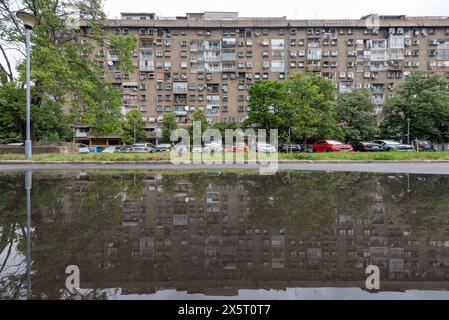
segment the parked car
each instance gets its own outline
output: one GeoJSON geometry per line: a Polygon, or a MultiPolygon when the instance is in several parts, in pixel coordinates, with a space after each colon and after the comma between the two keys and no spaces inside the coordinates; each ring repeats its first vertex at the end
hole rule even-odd
{"type": "Polygon", "coordinates": [[[333,140],[322,140],[315,142],[312,146],[313,152],[349,152],[353,151],[353,147],[350,145],[339,141],[333,140]]]}
{"type": "Polygon", "coordinates": [[[89,152],[94,153],[98,153],[102,152],[105,148],[101,146],[90,146],[88,147],[89,151],[89,152]]]}
{"type": "Polygon", "coordinates": [[[108,147],[103,150],[102,153],[113,153],[120,152],[120,147],[118,146],[110,146],[112,147],[108,147]]]}
{"type": "Polygon", "coordinates": [[[383,151],[413,151],[413,147],[412,145],[404,144],[401,143],[393,140],[374,140],[373,142],[381,145],[383,151]]]}
{"type": "Polygon", "coordinates": [[[185,153],[189,152],[189,148],[190,149],[188,145],[179,143],[175,145],[174,145],[172,149],[173,149],[173,151],[177,152],[181,152],[185,153]]]}
{"type": "Polygon", "coordinates": [[[117,151],[123,153],[127,153],[131,152],[131,146],[122,145],[124,146],[119,146],[119,151],[117,151]]]}
{"type": "Polygon", "coordinates": [[[206,141],[204,145],[203,151],[206,152],[214,151],[215,152],[221,152],[223,151],[223,147],[221,141],[215,140],[211,141],[206,141]]]}
{"type": "Polygon", "coordinates": [[[231,147],[231,151],[234,152],[238,152],[242,151],[244,152],[248,152],[248,146],[244,143],[237,143],[235,144],[231,147]]]}
{"type": "Polygon", "coordinates": [[[156,152],[160,152],[169,151],[171,148],[172,147],[171,144],[160,144],[156,146],[156,152]]]}
{"type": "Polygon", "coordinates": [[[435,146],[429,141],[418,140],[414,140],[412,143],[414,150],[427,152],[430,151],[435,151],[437,150],[435,146]]]}
{"type": "Polygon", "coordinates": [[[76,145],[77,149],[79,153],[89,153],[90,151],[89,152],[89,148],[88,146],[84,144],[79,143],[77,144],[76,145]]]}
{"type": "Polygon", "coordinates": [[[278,149],[280,153],[281,152],[301,152],[302,150],[302,146],[298,144],[281,144],[278,149]]]}
{"type": "Polygon", "coordinates": [[[136,143],[131,146],[131,152],[154,152],[156,148],[153,144],[149,143],[136,143]]]}
{"type": "Polygon", "coordinates": [[[374,142],[360,141],[358,142],[351,143],[355,151],[364,152],[376,152],[382,151],[382,146],[379,144],[374,142]]]}
{"type": "Polygon", "coordinates": [[[195,145],[192,147],[192,151],[190,152],[195,153],[202,153],[203,151],[203,147],[200,145],[195,145]]]}
{"type": "Polygon", "coordinates": [[[267,143],[258,142],[256,146],[257,153],[258,152],[272,153],[276,152],[276,148],[272,145],[267,143]]]}

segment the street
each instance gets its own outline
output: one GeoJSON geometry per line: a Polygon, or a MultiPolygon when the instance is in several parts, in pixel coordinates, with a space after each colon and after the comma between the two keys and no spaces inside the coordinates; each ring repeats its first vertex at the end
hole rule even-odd
{"type": "MultiPolygon", "coordinates": [[[[285,164],[278,164],[278,170],[307,171],[325,171],[348,172],[365,172],[388,173],[436,174],[449,174],[449,163],[390,163],[382,162],[376,163],[307,163],[285,164]]],[[[203,165],[182,165],[160,164],[89,164],[84,164],[10,164],[0,165],[0,172],[34,170],[32,171],[43,170],[97,170],[101,169],[124,170],[257,170],[262,166],[253,164],[203,165]]]]}

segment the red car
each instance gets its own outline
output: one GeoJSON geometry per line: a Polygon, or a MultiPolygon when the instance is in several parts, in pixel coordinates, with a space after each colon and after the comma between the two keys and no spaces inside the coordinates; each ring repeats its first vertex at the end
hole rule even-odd
{"type": "Polygon", "coordinates": [[[236,143],[236,144],[232,146],[232,152],[242,151],[244,152],[248,152],[248,148],[246,144],[242,143],[236,143]]]}
{"type": "Polygon", "coordinates": [[[348,152],[353,151],[353,147],[351,145],[343,143],[339,141],[331,140],[323,140],[315,142],[316,143],[312,145],[313,152],[348,152]]]}

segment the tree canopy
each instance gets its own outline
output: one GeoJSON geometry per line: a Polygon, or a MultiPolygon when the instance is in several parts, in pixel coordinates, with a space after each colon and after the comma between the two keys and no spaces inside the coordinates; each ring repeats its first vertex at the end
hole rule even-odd
{"type": "Polygon", "coordinates": [[[33,140],[53,135],[58,139],[66,138],[69,123],[95,125],[97,135],[118,133],[120,126],[120,111],[121,99],[119,91],[101,79],[105,68],[93,57],[97,46],[104,50],[112,49],[118,55],[120,68],[130,72],[130,52],[135,46],[136,40],[131,36],[116,36],[109,40],[105,38],[102,28],[105,17],[101,0],[50,0],[32,1],[28,0],[12,1],[0,1],[0,10],[2,14],[0,21],[0,51],[2,55],[0,62],[0,71],[3,75],[0,86],[1,96],[10,98],[0,100],[0,113],[15,123],[18,132],[23,138],[25,122],[25,103],[19,103],[24,95],[25,80],[24,55],[25,40],[24,29],[15,14],[17,10],[26,10],[40,20],[33,30],[31,38],[31,80],[33,84],[31,102],[32,106],[31,119],[33,140]],[[12,52],[18,54],[21,61],[17,67],[17,76],[14,69],[12,52]],[[67,118],[63,108],[71,110],[67,118]],[[13,109],[10,105],[17,105],[13,109]]]}
{"type": "Polygon", "coordinates": [[[376,119],[373,113],[374,107],[371,95],[371,92],[365,89],[357,89],[349,93],[344,93],[340,95],[336,108],[336,118],[339,126],[343,133],[344,139],[346,142],[372,139],[377,134],[378,128],[376,119]]]}
{"type": "Polygon", "coordinates": [[[335,91],[332,82],[324,79],[321,76],[313,74],[301,74],[292,74],[286,82],[280,82],[268,80],[261,81],[251,85],[249,90],[250,98],[249,102],[250,110],[247,119],[244,124],[246,126],[253,126],[267,130],[272,129],[279,129],[279,136],[285,137],[289,130],[293,139],[300,139],[305,141],[310,138],[335,138],[341,135],[336,125],[334,108],[333,103],[335,99],[335,91]]]}
{"type": "Polygon", "coordinates": [[[448,84],[446,80],[436,74],[428,76],[425,71],[418,71],[412,73],[400,84],[395,88],[393,96],[389,98],[384,107],[383,114],[384,118],[381,128],[383,133],[388,136],[405,139],[408,131],[408,118],[410,125],[410,140],[417,138],[424,140],[430,140],[434,142],[441,142],[448,141],[449,137],[449,94],[447,88],[448,84]]]}
{"type": "Polygon", "coordinates": [[[141,142],[146,140],[145,123],[143,119],[140,111],[136,109],[132,109],[134,110],[129,111],[126,116],[126,120],[122,123],[121,138],[124,144],[129,144],[141,142]]]}

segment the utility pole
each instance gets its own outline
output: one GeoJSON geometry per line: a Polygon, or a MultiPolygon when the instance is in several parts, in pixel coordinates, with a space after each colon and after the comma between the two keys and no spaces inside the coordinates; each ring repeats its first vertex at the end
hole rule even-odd
{"type": "Polygon", "coordinates": [[[407,121],[407,144],[410,144],[410,119],[408,116],[407,121]]]}
{"type": "Polygon", "coordinates": [[[136,142],[136,125],[134,122],[133,126],[134,130],[134,145],[136,142]]]}

